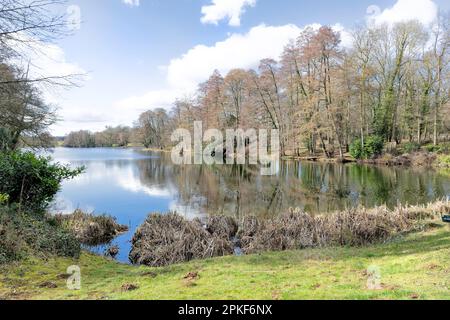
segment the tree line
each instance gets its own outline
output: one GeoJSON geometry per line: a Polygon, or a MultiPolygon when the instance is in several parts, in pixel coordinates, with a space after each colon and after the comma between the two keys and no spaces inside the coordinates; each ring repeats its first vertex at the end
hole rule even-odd
{"type": "Polygon", "coordinates": [[[109,147],[125,147],[130,144],[138,144],[148,148],[154,148],[163,149],[169,146],[171,130],[176,128],[176,123],[164,109],[157,109],[152,111],[148,111],[141,114],[138,120],[133,127],[124,126],[108,127],[104,130],[99,132],[92,132],[84,130],[69,133],[65,138],[63,144],[65,147],[74,148],[109,147]]]}
{"type": "Polygon", "coordinates": [[[415,21],[399,23],[393,26],[359,27],[352,32],[353,42],[351,48],[341,48],[341,34],[326,26],[319,29],[306,28],[296,40],[287,44],[279,60],[263,59],[256,70],[233,69],[224,76],[216,70],[205,83],[200,85],[194,97],[176,101],[170,113],[160,109],[143,113],[133,127],[126,129],[134,141],[149,147],[166,148],[171,146],[170,136],[175,128],[193,129],[193,121],[202,121],[204,129],[245,129],[250,128],[279,129],[281,139],[281,151],[283,155],[322,154],[327,157],[343,157],[355,140],[362,144],[375,141],[397,145],[406,141],[419,144],[430,143],[436,144],[449,138],[450,114],[449,98],[450,80],[449,58],[450,32],[448,15],[442,15],[432,28],[427,28],[415,21]]]}

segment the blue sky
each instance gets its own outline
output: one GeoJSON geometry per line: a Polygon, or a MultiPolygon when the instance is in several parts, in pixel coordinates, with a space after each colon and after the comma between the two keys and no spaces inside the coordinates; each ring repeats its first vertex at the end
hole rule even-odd
{"type": "Polygon", "coordinates": [[[82,87],[60,92],[52,92],[49,99],[60,106],[61,122],[52,128],[52,134],[61,135],[78,129],[101,130],[107,125],[131,125],[142,111],[158,107],[169,108],[175,98],[187,95],[217,67],[223,73],[234,67],[250,68],[257,65],[258,60],[266,57],[277,58],[284,45],[298,34],[303,27],[310,24],[330,25],[343,32],[344,41],[347,32],[357,24],[367,23],[367,10],[371,5],[370,16],[378,21],[389,23],[408,18],[416,18],[428,25],[436,13],[437,6],[446,11],[450,9],[450,1],[440,0],[342,0],[338,1],[314,0],[117,0],[72,0],[68,3],[79,10],[82,22],[80,27],[73,35],[59,42],[49,52],[52,59],[42,59],[42,72],[73,71],[90,73],[82,87]]]}

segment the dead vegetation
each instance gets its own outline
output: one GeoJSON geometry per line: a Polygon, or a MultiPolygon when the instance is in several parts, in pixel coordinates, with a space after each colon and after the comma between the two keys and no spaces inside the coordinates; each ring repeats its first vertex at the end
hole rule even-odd
{"type": "Polygon", "coordinates": [[[139,286],[134,284],[124,284],[123,286],[122,284],[121,291],[123,292],[127,292],[134,291],[139,289],[139,286]]]}
{"type": "Polygon", "coordinates": [[[429,152],[419,151],[417,152],[409,153],[396,156],[389,154],[385,154],[381,157],[373,159],[362,161],[360,162],[377,165],[398,166],[402,166],[409,167],[407,166],[418,167],[431,167],[435,162],[437,158],[436,154],[429,152]]]}
{"type": "Polygon", "coordinates": [[[129,257],[131,262],[135,264],[142,264],[157,267],[198,259],[229,255],[233,253],[234,247],[230,237],[237,229],[237,225],[233,219],[225,217],[211,217],[204,226],[200,220],[189,221],[174,213],[165,215],[157,214],[150,215],[140,228],[136,231],[132,241],[133,246],[129,257]]]}
{"type": "Polygon", "coordinates": [[[259,221],[254,217],[245,217],[238,235],[244,253],[248,254],[266,251],[278,251],[317,247],[342,246],[362,246],[386,241],[396,235],[413,231],[423,226],[420,222],[428,220],[450,211],[450,201],[440,201],[426,206],[400,206],[391,211],[386,207],[378,207],[373,209],[357,208],[327,215],[313,216],[306,213],[293,211],[265,221],[259,221]]]}
{"type": "Polygon", "coordinates": [[[244,253],[249,254],[271,251],[295,250],[306,248],[338,246],[363,246],[387,241],[397,235],[418,230],[425,226],[424,222],[445,213],[450,212],[450,200],[434,202],[426,206],[399,206],[393,210],[383,207],[378,207],[373,209],[357,208],[331,214],[314,216],[306,213],[293,210],[269,220],[264,220],[251,216],[243,218],[238,229],[238,223],[233,218],[221,216],[210,217],[204,225],[199,220],[189,221],[174,213],[168,215],[152,214],[137,231],[133,239],[133,247],[129,257],[132,263],[158,267],[198,259],[229,255],[234,253],[234,243],[238,243],[244,253]]]}
{"type": "Polygon", "coordinates": [[[106,216],[107,215],[97,216],[85,213],[79,210],[70,215],[58,215],[54,217],[57,223],[69,230],[74,234],[76,238],[81,244],[89,246],[95,246],[110,243],[115,237],[124,232],[128,231],[128,227],[117,223],[114,217],[106,216]]]}

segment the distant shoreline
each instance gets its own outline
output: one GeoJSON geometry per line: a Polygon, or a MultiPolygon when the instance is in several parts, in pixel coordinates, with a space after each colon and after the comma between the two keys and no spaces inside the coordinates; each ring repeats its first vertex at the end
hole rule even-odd
{"type": "MultiPolygon", "coordinates": [[[[279,160],[286,161],[296,161],[322,163],[335,163],[346,164],[351,163],[355,164],[379,166],[398,167],[412,167],[433,168],[444,169],[450,167],[448,163],[445,155],[440,155],[434,152],[420,151],[396,156],[386,153],[376,158],[370,159],[359,160],[352,158],[348,153],[342,158],[335,157],[331,158],[327,158],[323,155],[310,155],[288,156],[281,156],[279,160]]],[[[152,152],[166,154],[172,153],[170,149],[148,148],[137,145],[130,145],[126,146],[98,147],[73,147],[57,146],[54,148],[73,149],[135,149],[144,152],[152,152]]]]}

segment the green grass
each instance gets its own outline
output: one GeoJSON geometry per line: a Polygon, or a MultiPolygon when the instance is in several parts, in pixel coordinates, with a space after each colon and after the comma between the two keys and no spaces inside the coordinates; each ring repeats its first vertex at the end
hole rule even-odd
{"type": "Polygon", "coordinates": [[[439,166],[444,167],[450,168],[450,155],[440,155],[437,160],[439,166]]]}
{"type": "Polygon", "coordinates": [[[46,261],[31,259],[17,264],[0,267],[0,298],[15,299],[194,299],[450,299],[450,227],[447,225],[424,232],[409,235],[386,244],[365,248],[341,248],[315,249],[236,257],[228,257],[199,261],[162,268],[133,267],[119,264],[85,252],[78,261],[59,258],[53,258],[46,261]],[[69,265],[80,265],[82,274],[82,289],[78,291],[67,291],[63,277],[69,265]],[[377,266],[381,272],[382,290],[367,290],[367,271],[368,266],[377,266]],[[121,288],[127,284],[137,285],[139,289],[132,291],[125,291],[121,288]],[[198,272],[198,278],[189,280],[183,278],[190,272],[198,272]],[[41,288],[42,284],[49,282],[55,284],[57,288],[41,288]]]}

